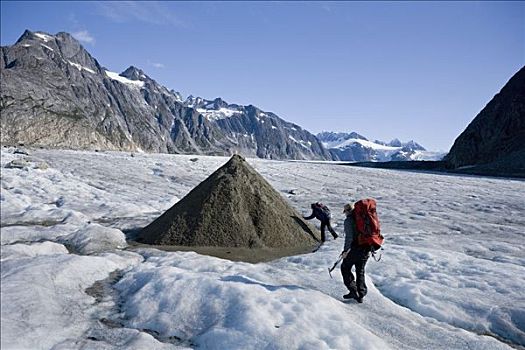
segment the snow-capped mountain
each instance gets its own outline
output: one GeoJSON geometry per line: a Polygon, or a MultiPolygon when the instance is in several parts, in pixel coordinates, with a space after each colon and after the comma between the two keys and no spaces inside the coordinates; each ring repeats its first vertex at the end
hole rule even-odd
{"type": "Polygon", "coordinates": [[[314,135],[297,125],[283,120],[273,113],[262,110],[252,105],[245,106],[236,104],[230,104],[220,98],[209,100],[199,97],[189,96],[183,103],[187,108],[192,108],[207,119],[212,125],[216,126],[237,149],[244,149],[246,154],[263,158],[271,158],[311,159],[320,158],[331,160],[331,155],[314,135]]]}
{"type": "Polygon", "coordinates": [[[237,153],[250,157],[277,159],[331,159],[330,154],[312,134],[296,125],[283,120],[273,113],[265,112],[254,106],[230,105],[220,99],[209,101],[199,97],[190,97],[184,100],[178,92],[168,89],[149,77],[141,70],[132,66],[120,74],[104,69],[70,34],[62,32],[55,35],[27,30],[13,46],[1,47],[0,61],[2,86],[0,98],[1,122],[1,143],[6,144],[24,143],[37,146],[79,149],[93,149],[224,155],[237,153]]]}
{"type": "Polygon", "coordinates": [[[412,140],[405,143],[402,142],[398,139],[396,138],[391,141],[387,143],[387,142],[382,141],[378,140],[374,140],[373,142],[380,145],[395,147],[407,147],[415,150],[419,150],[423,151],[427,150],[424,147],[412,140]]]}
{"type": "Polygon", "coordinates": [[[396,138],[388,143],[381,141],[370,141],[365,137],[355,132],[347,133],[322,132],[316,136],[330,152],[335,160],[350,161],[378,161],[382,162],[389,161],[433,160],[440,160],[444,155],[443,153],[426,151],[424,147],[413,141],[403,143],[396,138]]]}
{"type": "Polygon", "coordinates": [[[355,132],[348,133],[340,132],[325,132],[320,133],[316,136],[322,141],[324,146],[336,145],[341,143],[349,139],[358,139],[367,140],[367,138],[355,132]]]}

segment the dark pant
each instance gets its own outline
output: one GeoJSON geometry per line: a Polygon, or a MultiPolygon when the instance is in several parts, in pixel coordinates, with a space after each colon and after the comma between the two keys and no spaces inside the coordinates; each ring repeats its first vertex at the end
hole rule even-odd
{"type": "Polygon", "coordinates": [[[321,239],[323,243],[326,239],[325,234],[325,228],[329,228],[328,229],[334,238],[334,239],[338,237],[337,233],[334,230],[331,226],[330,221],[322,221],[321,224],[320,228],[321,230],[321,239]]]}
{"type": "Polygon", "coordinates": [[[366,250],[358,247],[351,249],[347,256],[343,261],[341,265],[341,271],[344,283],[350,292],[350,293],[362,298],[367,294],[367,287],[365,281],[365,266],[369,257],[369,252],[366,250]],[[355,265],[356,275],[355,280],[351,267],[355,265]]]}

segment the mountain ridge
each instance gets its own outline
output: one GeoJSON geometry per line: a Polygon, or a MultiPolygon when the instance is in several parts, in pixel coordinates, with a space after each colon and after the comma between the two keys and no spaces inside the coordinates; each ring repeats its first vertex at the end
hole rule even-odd
{"type": "Polygon", "coordinates": [[[254,106],[229,105],[220,98],[215,99],[214,109],[205,106],[199,111],[196,105],[183,100],[180,93],[168,89],[149,77],[139,68],[131,66],[119,74],[110,71],[101,66],[70,34],[63,32],[54,35],[26,30],[14,45],[1,47],[2,91],[0,99],[2,137],[1,142],[5,144],[22,143],[38,146],[80,149],[94,149],[218,155],[229,155],[237,153],[247,156],[274,159],[306,159],[331,160],[330,154],[312,134],[270,112],[265,112],[254,106]],[[218,118],[208,118],[222,108],[235,108],[237,113],[218,118]]]}
{"type": "Polygon", "coordinates": [[[41,31],[34,32],[26,30],[14,45],[1,47],[2,89],[0,99],[2,144],[24,144],[47,147],[218,155],[242,154],[242,156],[278,159],[373,161],[437,159],[437,152],[424,153],[424,148],[413,141],[403,144],[396,139],[389,142],[371,141],[357,133],[321,133],[316,136],[296,124],[288,122],[272,112],[264,111],[252,104],[244,105],[229,103],[220,97],[210,100],[190,94],[185,100],[181,94],[160,84],[145,73],[141,68],[131,65],[119,74],[104,67],[69,33],[63,32],[51,35],[41,31]],[[348,143],[334,146],[339,137],[348,143]],[[381,145],[394,148],[378,151],[381,145]]]}
{"type": "Polygon", "coordinates": [[[330,152],[335,160],[363,162],[370,161],[380,162],[391,161],[437,160],[440,160],[445,154],[441,152],[432,152],[428,151],[422,146],[413,140],[403,143],[396,138],[389,142],[377,141],[379,140],[371,141],[365,137],[355,132],[346,133],[342,132],[329,132],[325,131],[316,135],[317,137],[330,152]]]}

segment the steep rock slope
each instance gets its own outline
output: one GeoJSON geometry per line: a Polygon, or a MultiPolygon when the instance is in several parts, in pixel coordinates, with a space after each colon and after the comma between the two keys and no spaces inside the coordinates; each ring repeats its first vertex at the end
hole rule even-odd
{"type": "Polygon", "coordinates": [[[213,151],[215,145],[202,135],[214,134],[211,127],[204,118],[181,104],[177,96],[158,84],[136,68],[130,67],[121,75],[106,70],[68,33],[59,33],[54,36],[43,33],[26,31],[14,46],[2,47],[0,64],[2,68],[1,121],[3,143],[24,143],[52,147],[122,150],[143,150],[153,152],[198,152],[202,150],[213,151]]]}
{"type": "Polygon", "coordinates": [[[492,173],[525,174],[525,66],[519,70],[481,111],[455,141],[449,153],[444,159],[450,167],[457,169],[463,167],[476,168],[486,173],[492,173]]]}
{"type": "Polygon", "coordinates": [[[261,158],[276,159],[288,158],[295,159],[332,159],[331,155],[314,135],[295,124],[285,121],[271,112],[266,112],[252,105],[245,106],[234,104],[229,104],[219,98],[212,101],[190,96],[185,102],[186,106],[194,107],[198,112],[202,114],[223,132],[234,145],[236,150],[243,150],[239,153],[250,156],[256,156],[261,158]]]}

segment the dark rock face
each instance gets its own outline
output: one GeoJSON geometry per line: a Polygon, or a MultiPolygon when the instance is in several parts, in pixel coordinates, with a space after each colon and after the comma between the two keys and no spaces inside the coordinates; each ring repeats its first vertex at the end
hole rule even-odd
{"type": "Polygon", "coordinates": [[[265,112],[252,105],[246,106],[231,105],[240,112],[233,117],[214,120],[215,125],[235,144],[234,150],[240,153],[261,158],[274,159],[320,159],[331,160],[330,153],[324,149],[319,140],[313,135],[297,125],[284,121],[271,112],[265,112]]]}
{"type": "Polygon", "coordinates": [[[290,124],[270,113],[266,126],[257,116],[265,113],[255,107],[230,105],[219,99],[215,100],[212,106],[202,104],[210,102],[197,97],[201,104],[183,101],[179,93],[161,86],[136,67],[130,67],[119,75],[106,70],[68,33],[50,34],[26,31],[14,45],[1,48],[0,57],[1,79],[0,112],[1,142],[5,144],[23,143],[27,145],[79,149],[124,150],[142,150],[149,152],[183,153],[229,155],[236,152],[250,156],[279,159],[329,159],[330,155],[313,135],[299,128],[289,131],[290,124]],[[210,109],[219,110],[224,109],[239,108],[239,113],[228,115],[223,119],[213,119],[206,111],[210,109]],[[279,128],[278,132],[269,124],[279,128]]]}
{"type": "Polygon", "coordinates": [[[216,171],[157,219],[141,231],[139,241],[150,244],[165,245],[234,247],[259,248],[310,247],[319,242],[315,228],[303,220],[301,214],[294,210],[278,192],[240,156],[234,155],[228,162],[216,171]]]}
{"type": "Polygon", "coordinates": [[[227,149],[231,153],[238,153],[248,156],[272,159],[331,159],[331,155],[323,146],[317,138],[297,125],[287,122],[270,112],[265,112],[252,105],[245,106],[234,104],[229,104],[220,98],[211,101],[198,97],[189,96],[184,103],[185,106],[193,108],[199,113],[205,116],[212,124],[218,128],[221,132],[233,144],[227,149]]]}
{"type": "Polygon", "coordinates": [[[445,160],[449,167],[457,168],[469,166],[477,168],[487,173],[506,173],[510,174],[519,173],[525,174],[525,66],[515,74],[501,90],[474,119],[456,140],[445,160]]]}
{"type": "Polygon", "coordinates": [[[54,36],[43,33],[26,31],[14,46],[1,48],[1,68],[2,90],[0,99],[2,138],[2,143],[23,143],[27,145],[80,149],[141,150],[152,152],[196,152],[214,150],[210,142],[196,137],[211,127],[207,121],[203,122],[200,130],[190,129],[192,118],[187,117],[188,109],[181,104],[177,97],[132,66],[125,72],[128,78],[106,71],[76,40],[66,33],[60,33],[54,36]]]}

